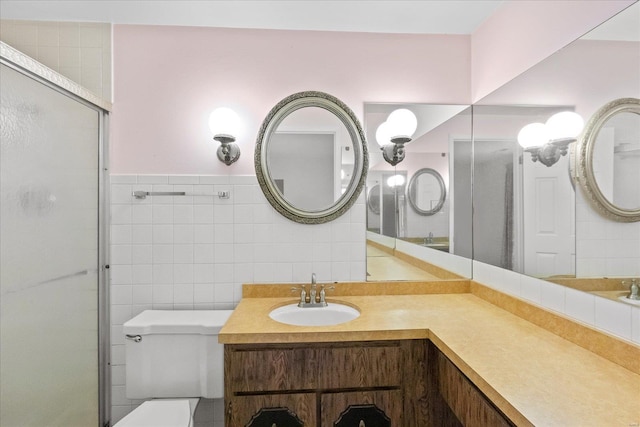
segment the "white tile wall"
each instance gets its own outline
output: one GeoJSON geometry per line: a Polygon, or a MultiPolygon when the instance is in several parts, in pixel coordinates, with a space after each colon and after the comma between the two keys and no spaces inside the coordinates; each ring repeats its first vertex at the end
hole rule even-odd
{"type": "Polygon", "coordinates": [[[112,101],[111,66],[111,24],[101,23],[55,22],[10,20],[0,20],[0,40],[17,49],[57,72],[74,81],[101,98],[108,101],[112,101]]]}
{"type": "Polygon", "coordinates": [[[330,223],[318,225],[304,225],[293,222],[279,215],[263,196],[255,176],[111,175],[111,251],[110,255],[113,400],[113,421],[117,421],[140,402],[127,399],[125,395],[123,323],[146,309],[227,309],[235,307],[241,298],[242,283],[275,283],[308,282],[315,271],[318,281],[366,281],[366,218],[363,194],[347,214],[330,223]],[[187,196],[151,196],[143,200],[134,199],[132,192],[137,190],[170,192],[185,191],[187,196]],[[230,191],[230,199],[222,199],[217,196],[219,191],[230,191]]]}
{"type": "Polygon", "coordinates": [[[586,198],[583,189],[577,186],[576,197],[576,272],[578,277],[640,277],[640,264],[638,260],[640,256],[640,222],[632,222],[628,223],[612,221],[604,217],[595,210],[586,198]]]}
{"type": "Polygon", "coordinates": [[[524,299],[544,308],[563,314],[583,323],[636,344],[640,344],[640,306],[634,306],[621,302],[617,302],[595,295],[516,273],[484,263],[473,261],[473,274],[474,280],[505,293],[524,299]]]}

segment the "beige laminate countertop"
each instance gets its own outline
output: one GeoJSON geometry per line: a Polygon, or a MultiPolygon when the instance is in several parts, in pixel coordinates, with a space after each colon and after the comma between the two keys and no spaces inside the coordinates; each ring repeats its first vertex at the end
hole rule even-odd
{"type": "Polygon", "coordinates": [[[361,311],[360,317],[344,324],[325,327],[300,327],[281,324],[269,318],[268,314],[274,308],[296,301],[292,298],[243,298],[220,333],[219,341],[226,344],[325,342],[402,339],[429,339],[457,365],[459,369],[517,425],[556,426],[640,426],[640,375],[622,367],[469,293],[448,294],[339,296],[332,300],[355,306],[361,311]]]}

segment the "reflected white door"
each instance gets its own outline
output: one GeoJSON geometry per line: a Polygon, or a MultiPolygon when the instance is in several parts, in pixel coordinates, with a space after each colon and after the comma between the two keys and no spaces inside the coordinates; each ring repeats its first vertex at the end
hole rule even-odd
{"type": "Polygon", "coordinates": [[[0,69],[1,99],[0,164],[0,285],[1,299],[0,322],[0,426],[55,426],[99,426],[98,310],[99,254],[98,247],[99,225],[99,188],[100,112],[3,64],[0,69]]]}
{"type": "Polygon", "coordinates": [[[523,200],[524,222],[524,273],[529,276],[544,277],[575,274],[575,192],[572,185],[569,171],[568,156],[562,157],[555,165],[548,167],[538,162],[532,162],[529,153],[523,153],[523,200]]]}

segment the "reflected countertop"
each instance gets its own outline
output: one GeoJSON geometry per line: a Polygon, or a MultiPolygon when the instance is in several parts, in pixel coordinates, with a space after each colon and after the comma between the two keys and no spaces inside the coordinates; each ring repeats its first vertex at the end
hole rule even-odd
{"type": "MultiPolygon", "coordinates": [[[[471,293],[467,282],[460,280],[447,282],[433,282],[426,292],[419,284],[402,285],[392,282],[377,284],[373,295],[357,295],[358,291],[350,291],[349,284],[340,284],[340,290],[329,301],[341,302],[357,307],[361,313],[360,317],[347,323],[331,326],[300,327],[282,324],[269,318],[270,310],[295,301],[289,294],[291,285],[245,285],[243,298],[219,335],[219,341],[227,344],[326,342],[411,339],[430,339],[486,395],[517,425],[600,426],[629,426],[640,422],[640,375],[627,369],[500,308],[471,293]]],[[[631,344],[630,357],[640,358],[640,347],[631,344]]]]}

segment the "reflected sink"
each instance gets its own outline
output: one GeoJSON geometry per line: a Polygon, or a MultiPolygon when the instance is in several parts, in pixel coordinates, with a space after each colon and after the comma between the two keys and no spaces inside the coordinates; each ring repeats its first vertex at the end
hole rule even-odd
{"type": "Polygon", "coordinates": [[[635,305],[640,305],[640,300],[633,300],[626,297],[626,295],[622,295],[624,296],[620,296],[619,299],[620,300],[627,303],[635,305]]]}
{"type": "Polygon", "coordinates": [[[429,248],[430,248],[447,252],[449,251],[449,243],[423,243],[422,246],[429,248]]]}
{"type": "Polygon", "coordinates": [[[327,326],[341,324],[355,319],[360,316],[360,312],[355,308],[345,305],[337,303],[330,303],[325,307],[316,307],[300,308],[296,303],[276,308],[270,312],[269,317],[278,322],[291,325],[302,326],[327,326]]]}

